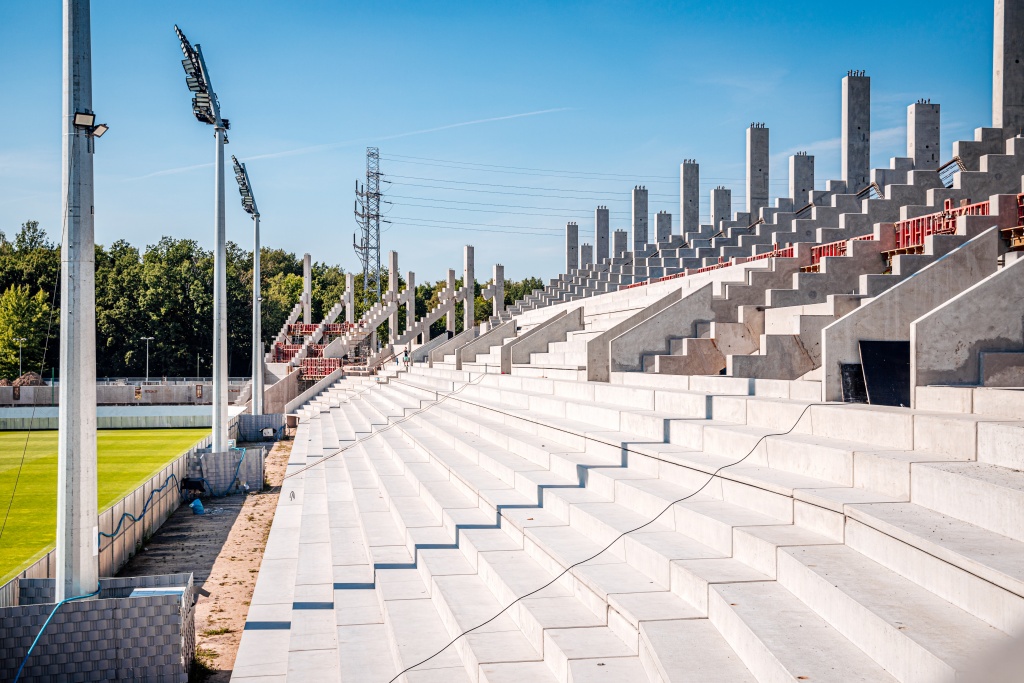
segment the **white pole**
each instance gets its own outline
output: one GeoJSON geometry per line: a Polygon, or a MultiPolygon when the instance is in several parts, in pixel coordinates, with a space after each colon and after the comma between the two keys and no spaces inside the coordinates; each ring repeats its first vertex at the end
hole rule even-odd
{"type": "Polygon", "coordinates": [[[212,437],[212,453],[227,452],[228,442],[228,388],[227,357],[226,262],[224,150],[225,129],[218,126],[215,130],[215,242],[214,267],[213,394],[212,437]]]}
{"type": "Polygon", "coordinates": [[[146,340],[146,381],[148,384],[149,378],[149,337],[146,340]]]}
{"type": "Polygon", "coordinates": [[[254,226],[253,291],[253,369],[251,415],[263,415],[263,400],[264,368],[263,345],[261,339],[261,283],[259,215],[253,215],[254,226]]]}
{"type": "Polygon", "coordinates": [[[96,446],[96,405],[93,150],[88,130],[74,127],[75,113],[92,111],[90,0],[63,0],[63,79],[62,214],[64,231],[61,250],[60,363],[57,517],[56,552],[56,601],[94,592],[98,585],[98,532],[96,446]]]}

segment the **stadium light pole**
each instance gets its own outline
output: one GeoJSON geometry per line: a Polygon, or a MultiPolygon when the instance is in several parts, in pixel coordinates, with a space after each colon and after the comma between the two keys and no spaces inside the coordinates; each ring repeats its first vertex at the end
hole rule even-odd
{"type": "Polygon", "coordinates": [[[155,339],[151,336],[149,337],[144,337],[138,340],[146,342],[146,353],[145,376],[145,380],[147,384],[149,380],[149,342],[155,339]]]}
{"type": "Polygon", "coordinates": [[[215,222],[213,342],[213,380],[212,453],[225,452],[228,446],[228,401],[226,277],[224,145],[228,143],[227,135],[229,120],[221,117],[219,101],[212,85],[200,45],[192,46],[176,24],[174,30],[179,39],[184,57],[182,61],[189,90],[194,93],[192,102],[193,112],[197,120],[214,126],[215,140],[215,199],[214,204],[215,222]]]}
{"type": "Polygon", "coordinates": [[[28,338],[20,337],[13,340],[18,343],[19,347],[19,377],[23,376],[22,359],[22,345],[28,338]]]}
{"type": "Polygon", "coordinates": [[[99,586],[96,436],[95,291],[93,155],[96,139],[108,130],[106,125],[97,126],[92,106],[90,0],[63,0],[62,195],[61,295],[60,318],[60,361],[58,463],[55,601],[91,594],[99,586]]]}
{"type": "Polygon", "coordinates": [[[259,227],[260,217],[245,164],[241,163],[232,155],[233,166],[243,209],[252,216],[254,225],[253,280],[253,297],[252,322],[253,330],[252,351],[253,355],[252,370],[252,392],[251,415],[262,415],[263,409],[264,362],[261,335],[261,308],[260,231],[259,227]]]}

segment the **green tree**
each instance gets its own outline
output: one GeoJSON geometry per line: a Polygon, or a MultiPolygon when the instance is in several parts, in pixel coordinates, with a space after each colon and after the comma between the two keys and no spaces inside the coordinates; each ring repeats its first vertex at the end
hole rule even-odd
{"type": "Polygon", "coordinates": [[[50,307],[46,293],[40,290],[33,296],[28,285],[9,286],[0,296],[0,376],[12,380],[17,377],[19,369],[19,343],[15,340],[22,338],[26,339],[21,345],[24,372],[31,370],[38,372],[45,372],[46,368],[42,363],[47,339],[47,328],[50,323],[50,307]]]}

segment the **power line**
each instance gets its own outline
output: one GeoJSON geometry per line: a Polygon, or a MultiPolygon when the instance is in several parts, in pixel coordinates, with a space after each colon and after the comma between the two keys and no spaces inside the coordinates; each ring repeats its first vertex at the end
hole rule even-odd
{"type": "MultiPolygon", "coordinates": [[[[428,201],[458,204],[464,204],[489,207],[516,208],[547,210],[561,210],[570,211],[570,209],[563,209],[559,207],[499,204],[487,202],[476,202],[465,200],[457,200],[426,197],[414,197],[403,195],[389,195],[392,197],[403,199],[411,199],[419,201],[428,201]]],[[[610,211],[609,213],[613,215],[630,215],[629,211],[610,211]]],[[[579,211],[593,212],[593,208],[582,209],[579,211]]],[[[445,207],[436,207],[439,208],[447,208],[445,207]]]]}
{"type": "MultiPolygon", "coordinates": [[[[445,179],[413,176],[391,175],[388,177],[403,179],[407,179],[432,182],[450,183],[464,185],[471,185],[485,187],[496,187],[546,191],[550,190],[552,191],[569,192],[585,194],[601,194],[602,196],[607,193],[596,193],[592,191],[581,190],[577,190],[570,188],[552,188],[490,183],[483,183],[459,180],[449,180],[445,179]]],[[[678,194],[668,194],[648,193],[648,196],[660,197],[678,197],[678,194]]]]}
{"type": "Polygon", "coordinates": [[[437,229],[461,231],[485,233],[530,235],[536,237],[542,237],[561,238],[561,234],[555,233],[548,233],[532,232],[512,230],[495,230],[479,228],[458,227],[442,225],[429,225],[429,226],[414,224],[409,227],[428,227],[431,229],[437,229]]]}
{"type": "Polygon", "coordinates": [[[425,219],[414,217],[408,217],[396,216],[395,220],[410,222],[412,221],[419,222],[438,223],[444,225],[450,223],[458,225],[467,225],[483,227],[495,227],[512,228],[526,230],[534,230],[546,232],[550,232],[563,233],[562,229],[515,225],[499,224],[490,223],[483,225],[478,222],[472,222],[425,219]]]}

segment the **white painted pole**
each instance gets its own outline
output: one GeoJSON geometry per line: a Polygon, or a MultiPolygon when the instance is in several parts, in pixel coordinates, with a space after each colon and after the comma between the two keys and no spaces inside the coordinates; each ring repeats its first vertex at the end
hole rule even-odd
{"type": "Polygon", "coordinates": [[[260,242],[259,214],[253,215],[254,227],[253,285],[253,369],[251,415],[262,415],[263,411],[264,360],[263,347],[261,339],[261,289],[260,242]]]}
{"type": "Polygon", "coordinates": [[[92,112],[90,0],[63,0],[63,77],[62,214],[64,231],[61,250],[60,365],[56,562],[56,601],[94,592],[98,585],[98,534],[96,438],[95,299],[93,158],[92,141],[87,130],[74,127],[75,112],[92,112]]]}
{"type": "Polygon", "coordinates": [[[212,436],[212,452],[216,453],[228,451],[228,382],[227,359],[226,260],[225,208],[224,144],[226,130],[218,126],[215,130],[215,241],[214,268],[213,393],[212,436]]]}

